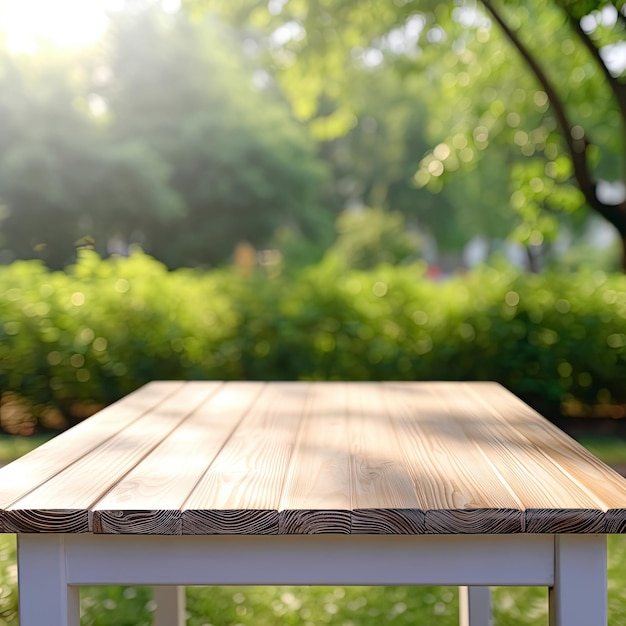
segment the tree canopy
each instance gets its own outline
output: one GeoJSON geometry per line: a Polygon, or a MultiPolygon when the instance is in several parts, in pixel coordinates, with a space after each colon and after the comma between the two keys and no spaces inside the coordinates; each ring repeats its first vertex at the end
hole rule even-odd
{"type": "Polygon", "coordinates": [[[624,239],[626,235],[625,135],[626,107],[625,17],[623,1],[595,0],[486,0],[478,1],[408,0],[392,3],[346,0],[311,2],[304,0],[272,0],[268,3],[254,0],[188,0],[186,4],[192,12],[216,11],[229,16],[235,23],[247,25],[263,44],[296,113],[315,127],[333,123],[336,133],[349,131],[356,108],[351,96],[355,75],[383,66],[393,68],[405,77],[417,74],[423,78],[423,97],[429,104],[429,135],[432,146],[415,171],[415,184],[438,193],[458,171],[473,171],[473,177],[485,182],[483,170],[493,158],[501,158],[500,146],[506,148],[510,207],[517,216],[516,238],[535,248],[556,235],[558,221],[573,221],[584,204],[610,222],[624,239]]]}
{"type": "Polygon", "coordinates": [[[496,246],[507,234],[527,248],[532,263],[565,231],[581,230],[592,212],[608,220],[624,238],[626,202],[624,129],[626,52],[624,2],[557,0],[484,1],[404,0],[390,4],[363,0],[188,0],[177,14],[166,14],[155,0],[139,0],[114,15],[105,40],[75,56],[46,48],[37,54],[16,55],[0,49],[0,137],[0,262],[37,256],[56,268],[72,260],[77,245],[89,245],[103,252],[125,252],[133,242],[169,265],[213,265],[225,262],[242,239],[257,247],[279,245],[306,259],[317,242],[317,259],[332,239],[334,217],[344,209],[400,212],[409,229],[422,233],[422,252],[428,257],[433,247],[456,254],[474,237],[483,236],[496,246]]]}
{"type": "Polygon", "coordinates": [[[255,67],[244,58],[228,28],[219,29],[207,21],[193,23],[183,14],[171,15],[146,6],[138,11],[116,15],[105,42],[76,56],[50,50],[32,55],[16,55],[0,50],[0,197],[0,245],[5,259],[39,257],[55,268],[72,261],[76,246],[86,243],[102,251],[122,251],[133,242],[172,266],[220,263],[227,259],[240,239],[259,247],[269,245],[276,229],[287,224],[312,239],[319,235],[319,224],[332,223],[320,200],[328,175],[303,127],[293,120],[277,92],[260,89],[255,81],[255,67]]]}

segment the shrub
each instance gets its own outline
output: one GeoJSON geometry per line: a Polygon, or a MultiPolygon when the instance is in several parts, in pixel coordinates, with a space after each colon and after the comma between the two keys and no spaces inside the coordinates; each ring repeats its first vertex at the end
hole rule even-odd
{"type": "Polygon", "coordinates": [[[327,252],[327,256],[346,269],[371,269],[381,264],[386,263],[394,265],[403,264],[416,259],[421,247],[421,241],[418,233],[407,228],[402,213],[371,208],[364,208],[359,210],[347,210],[340,214],[336,221],[337,239],[327,252]]]}
{"type": "Polygon", "coordinates": [[[435,283],[424,277],[422,266],[380,266],[371,271],[339,270],[334,263],[321,263],[289,277],[243,276],[232,270],[168,272],[163,265],[138,252],[127,258],[104,259],[85,251],[77,264],[66,272],[50,272],[37,262],[18,262],[0,269],[0,381],[3,402],[2,426],[11,431],[29,431],[38,420],[45,424],[76,420],[152,379],[196,379],[497,380],[548,414],[561,409],[574,413],[593,412],[618,417],[624,414],[626,366],[626,276],[592,271],[573,274],[525,275],[508,267],[482,268],[435,283]]]}

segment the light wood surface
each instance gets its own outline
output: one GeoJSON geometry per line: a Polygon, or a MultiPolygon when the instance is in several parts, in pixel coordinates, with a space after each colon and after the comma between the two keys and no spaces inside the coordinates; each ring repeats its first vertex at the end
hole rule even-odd
{"type": "Polygon", "coordinates": [[[351,523],[351,507],[349,437],[345,386],[328,383],[317,383],[309,387],[309,397],[306,409],[301,421],[289,467],[287,472],[279,506],[279,533],[284,534],[315,534],[319,532],[350,533],[351,523]]]}
{"type": "Polygon", "coordinates": [[[302,416],[305,410],[309,385],[305,383],[276,383],[266,385],[250,409],[185,502],[183,513],[183,533],[191,534],[278,534],[278,506],[285,476],[302,416]]]}
{"type": "Polygon", "coordinates": [[[146,386],[0,471],[0,530],[7,532],[118,533],[141,534],[434,534],[589,533],[626,532],[626,481],[497,383],[189,382],[158,382],[146,386]]]}
{"type": "Polygon", "coordinates": [[[408,456],[404,455],[399,440],[406,434],[395,429],[389,414],[383,387],[364,383],[347,385],[350,434],[351,483],[353,516],[352,533],[390,533],[413,534],[425,532],[424,511],[428,504],[427,500],[418,496],[418,486],[411,475],[408,456]]]}
{"type": "Polygon", "coordinates": [[[175,429],[192,411],[217,389],[220,383],[210,383],[203,385],[191,383],[177,388],[175,392],[131,423],[121,428],[115,426],[110,432],[108,438],[88,453],[67,466],[5,510],[5,529],[14,532],[88,532],[92,525],[92,506],[136,465],[144,460],[147,454],[175,429]]]}

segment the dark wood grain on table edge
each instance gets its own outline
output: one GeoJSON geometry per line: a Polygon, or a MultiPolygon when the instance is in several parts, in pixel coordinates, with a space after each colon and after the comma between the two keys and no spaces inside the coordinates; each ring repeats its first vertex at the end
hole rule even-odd
{"type": "Polygon", "coordinates": [[[586,509],[570,509],[548,510],[528,509],[525,513],[525,532],[532,534],[560,534],[564,533],[575,534],[591,534],[604,532],[607,525],[607,516],[603,511],[586,509]]]}
{"type": "Polygon", "coordinates": [[[113,511],[99,510],[94,512],[93,521],[93,534],[136,534],[159,535],[182,535],[182,515],[180,510],[160,510],[156,511],[124,510],[113,511]]]}
{"type": "Polygon", "coordinates": [[[279,534],[351,534],[352,526],[352,516],[349,510],[313,510],[283,510],[279,512],[279,534]]]}
{"type": "Polygon", "coordinates": [[[242,534],[257,535],[279,535],[279,515],[277,510],[261,510],[247,509],[245,510],[184,510],[182,517],[182,533],[186,535],[242,534]]]}
{"type": "Polygon", "coordinates": [[[356,534],[426,534],[425,512],[420,509],[389,509],[356,509],[352,512],[351,533],[356,534]]]}
{"type": "Polygon", "coordinates": [[[3,511],[3,532],[12,533],[26,533],[79,534],[93,532],[92,511],[80,509],[11,509],[3,511]]]}
{"type": "Polygon", "coordinates": [[[35,510],[16,510],[0,511],[0,533],[66,533],[176,535],[250,534],[256,535],[341,534],[402,535],[442,534],[622,534],[626,533],[626,508],[606,511],[581,509],[561,510],[529,510],[525,512],[513,510],[467,509],[425,512],[417,509],[335,511],[274,511],[270,510],[222,511],[133,511],[35,510]]]}

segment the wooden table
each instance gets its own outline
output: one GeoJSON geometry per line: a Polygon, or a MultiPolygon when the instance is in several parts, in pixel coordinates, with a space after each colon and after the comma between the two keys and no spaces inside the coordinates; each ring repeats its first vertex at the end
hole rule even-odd
{"type": "Polygon", "coordinates": [[[489,621],[485,609],[470,605],[486,598],[480,591],[494,585],[538,585],[550,587],[551,626],[602,626],[607,624],[606,534],[623,532],[626,525],[626,481],[500,386],[492,383],[334,383],[158,382],[147,385],[0,471],[0,531],[17,533],[21,626],[78,626],[78,585],[147,584],[160,588],[157,624],[181,623],[180,585],[220,584],[469,585],[470,609],[462,619],[483,626],[489,621]]]}

